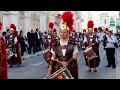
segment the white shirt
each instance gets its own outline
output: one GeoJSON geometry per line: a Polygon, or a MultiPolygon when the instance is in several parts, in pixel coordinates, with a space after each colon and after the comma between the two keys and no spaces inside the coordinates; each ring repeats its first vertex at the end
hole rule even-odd
{"type": "Polygon", "coordinates": [[[116,43],[116,37],[113,35],[111,35],[111,37],[107,35],[106,34],[108,43],[106,43],[106,47],[104,48],[115,48],[114,43],[116,43]]]}
{"type": "Polygon", "coordinates": [[[48,42],[51,42],[50,38],[52,37],[49,35],[48,36],[48,42]]]}
{"type": "Polygon", "coordinates": [[[99,38],[100,41],[103,40],[103,36],[106,35],[102,32],[100,32],[96,34],[100,37],[99,38]]]}
{"type": "Polygon", "coordinates": [[[14,39],[14,42],[17,42],[18,41],[16,36],[14,39]]]}

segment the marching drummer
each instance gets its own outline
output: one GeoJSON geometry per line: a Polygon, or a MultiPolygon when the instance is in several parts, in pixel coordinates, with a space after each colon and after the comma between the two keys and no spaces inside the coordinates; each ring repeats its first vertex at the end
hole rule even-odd
{"type": "Polygon", "coordinates": [[[10,27],[10,34],[7,40],[7,48],[11,50],[12,53],[13,51],[14,55],[14,56],[9,59],[8,62],[9,64],[10,62],[10,67],[14,67],[12,66],[15,65],[21,66],[22,64],[21,57],[21,53],[19,41],[18,35],[16,30],[16,26],[13,24],[11,24],[10,27]]]}
{"type": "Polygon", "coordinates": [[[93,21],[88,21],[88,26],[87,24],[88,28],[88,32],[83,41],[83,43],[84,47],[82,47],[86,49],[88,47],[92,47],[93,50],[96,55],[96,57],[90,60],[89,61],[89,57],[84,54],[86,63],[86,67],[87,65],[89,69],[88,70],[90,73],[92,67],[93,69],[94,67],[94,72],[97,72],[96,67],[98,67],[100,62],[99,51],[99,41],[97,37],[96,36],[95,34],[94,36],[93,29],[93,25],[94,27],[93,21]]]}
{"type": "Polygon", "coordinates": [[[53,73],[55,72],[64,66],[68,66],[67,67],[71,74],[74,78],[74,79],[78,79],[78,67],[77,60],[78,50],[76,45],[70,44],[68,35],[70,34],[68,33],[74,29],[70,27],[73,27],[71,26],[67,26],[68,23],[72,23],[73,21],[73,14],[70,12],[64,12],[62,16],[63,22],[61,25],[60,34],[60,38],[59,43],[52,47],[51,52],[52,52],[51,63],[50,68],[49,66],[48,72],[52,74],[53,73]],[[69,20],[67,19],[68,17],[70,21],[69,22],[65,20],[69,20]]]}
{"type": "Polygon", "coordinates": [[[54,39],[55,34],[54,36],[55,30],[54,28],[53,30],[54,25],[51,21],[49,24],[49,28],[48,33],[47,31],[45,36],[44,34],[44,38],[43,42],[44,40],[44,45],[45,51],[48,51],[44,53],[43,56],[47,63],[48,63],[48,68],[50,66],[50,62],[52,54],[50,50],[51,50],[52,45],[54,45],[56,41],[55,40],[57,39],[54,39]],[[53,32],[54,32],[54,33],[53,34],[53,32]]]}

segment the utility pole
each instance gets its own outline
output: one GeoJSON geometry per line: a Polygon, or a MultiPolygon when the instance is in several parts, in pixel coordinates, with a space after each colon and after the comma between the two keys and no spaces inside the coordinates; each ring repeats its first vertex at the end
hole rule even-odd
{"type": "Polygon", "coordinates": [[[119,12],[119,19],[120,17],[120,10],[119,12]]]}

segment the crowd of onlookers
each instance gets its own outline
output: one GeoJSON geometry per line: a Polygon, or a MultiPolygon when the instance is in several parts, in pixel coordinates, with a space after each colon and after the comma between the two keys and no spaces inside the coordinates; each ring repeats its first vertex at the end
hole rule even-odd
{"type": "MultiPolygon", "coordinates": [[[[26,36],[23,35],[24,31],[22,29],[19,33],[19,35],[17,31],[17,34],[19,38],[18,42],[20,43],[21,49],[21,56],[23,56],[26,51],[28,54],[34,54],[39,51],[42,51],[44,49],[43,40],[43,36],[44,38],[43,33],[44,32],[39,31],[38,28],[34,31],[35,30],[28,31],[26,36]]],[[[10,29],[5,30],[7,31],[2,32],[2,37],[3,35],[6,40],[7,40],[7,38],[10,34],[10,29]]]]}

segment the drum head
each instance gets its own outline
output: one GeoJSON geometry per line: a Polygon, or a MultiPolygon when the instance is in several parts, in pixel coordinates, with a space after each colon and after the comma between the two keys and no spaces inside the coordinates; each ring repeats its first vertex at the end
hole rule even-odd
{"type": "Polygon", "coordinates": [[[84,52],[84,53],[88,52],[93,48],[91,47],[87,48],[84,52]]]}

